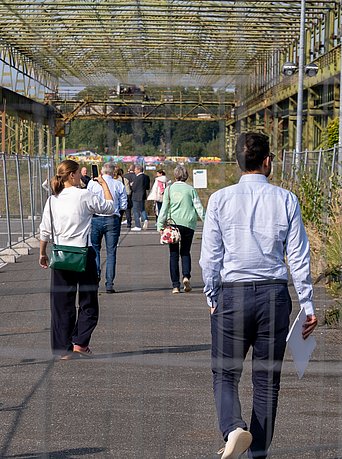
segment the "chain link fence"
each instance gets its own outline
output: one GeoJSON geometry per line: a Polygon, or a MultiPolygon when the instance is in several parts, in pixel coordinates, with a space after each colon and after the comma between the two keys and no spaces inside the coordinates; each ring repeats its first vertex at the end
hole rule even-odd
{"type": "Polygon", "coordinates": [[[23,242],[31,237],[37,235],[43,208],[49,193],[41,185],[46,179],[50,179],[54,173],[54,163],[52,158],[46,157],[37,157],[17,155],[7,155],[0,152],[0,249],[7,248],[11,248],[20,241],[23,242]]]}

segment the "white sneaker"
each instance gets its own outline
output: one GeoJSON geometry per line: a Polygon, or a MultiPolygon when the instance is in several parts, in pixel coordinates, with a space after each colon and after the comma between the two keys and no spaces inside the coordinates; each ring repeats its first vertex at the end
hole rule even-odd
{"type": "Polygon", "coordinates": [[[130,231],[134,231],[137,232],[143,230],[139,227],[134,227],[130,229],[132,230],[130,231]]]}
{"type": "Polygon", "coordinates": [[[143,224],[143,229],[146,230],[148,229],[148,220],[145,220],[143,224]]]}
{"type": "Polygon", "coordinates": [[[124,220],[124,222],[123,220],[121,224],[123,225],[127,225],[127,220],[124,220]]]}
{"type": "Polygon", "coordinates": [[[193,289],[192,288],[190,284],[190,280],[186,277],[185,278],[184,276],[183,281],[184,292],[189,292],[193,289]]]}
{"type": "Polygon", "coordinates": [[[177,287],[176,287],[172,289],[172,294],[179,294],[180,293],[180,289],[177,287]]]}
{"type": "Polygon", "coordinates": [[[220,459],[239,459],[242,454],[250,447],[252,441],[252,437],[251,433],[239,427],[233,431],[229,433],[228,437],[223,454],[220,459]]]}

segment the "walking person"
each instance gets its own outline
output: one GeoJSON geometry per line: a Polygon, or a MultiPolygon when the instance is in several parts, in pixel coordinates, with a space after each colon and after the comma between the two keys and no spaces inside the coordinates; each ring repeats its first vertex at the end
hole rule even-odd
{"type": "Polygon", "coordinates": [[[147,192],[150,188],[150,180],[149,176],[143,173],[143,166],[138,164],[134,169],[135,173],[135,177],[131,185],[132,191],[133,214],[134,216],[135,226],[131,231],[141,231],[141,222],[143,222],[143,229],[148,229],[148,217],[145,208],[145,203],[147,196],[147,192]]]}
{"type": "Polygon", "coordinates": [[[161,169],[156,172],[157,175],[155,179],[150,193],[148,197],[147,196],[147,200],[152,200],[154,201],[154,205],[156,217],[157,221],[162,205],[164,192],[167,185],[167,180],[166,175],[164,170],[161,169]]]}
{"type": "Polygon", "coordinates": [[[132,188],[131,188],[135,177],[134,168],[134,164],[130,165],[128,170],[126,174],[123,175],[124,179],[128,181],[127,182],[129,187],[129,193],[126,188],[127,196],[127,208],[125,212],[126,218],[126,220],[122,222],[123,225],[127,224],[127,229],[131,229],[132,225],[132,209],[133,205],[132,200],[132,188]]]}
{"type": "Polygon", "coordinates": [[[50,300],[51,308],[51,343],[53,355],[62,359],[68,359],[72,356],[72,352],[88,356],[91,355],[89,344],[92,333],[97,324],[99,313],[97,271],[95,258],[96,254],[90,244],[90,231],[92,215],[96,213],[111,214],[114,209],[113,199],[106,182],[102,177],[98,177],[98,184],[103,190],[104,198],[94,195],[87,190],[79,188],[81,175],[78,163],[72,160],[66,160],[61,162],[57,169],[57,173],[51,180],[52,195],[47,202],[44,208],[40,230],[40,248],[39,263],[42,268],[48,268],[49,262],[47,251],[47,246],[53,232],[54,237],[52,242],[68,246],[88,247],[87,264],[85,272],[51,269],[51,278],[50,300]],[[77,290],[79,306],[77,315],[76,310],[76,302],[77,290]],[[53,231],[52,231],[51,213],[53,218],[53,231]]]}
{"type": "MultiPolygon", "coordinates": [[[[124,178],[124,173],[123,169],[117,166],[114,167],[114,172],[113,176],[114,180],[116,180],[120,181],[124,185],[127,197],[127,205],[128,207],[128,199],[132,192],[129,181],[125,176],[124,178]]],[[[126,206],[126,209],[121,209],[120,212],[120,224],[122,224],[122,220],[123,216],[127,210],[126,206]]]]}
{"type": "MultiPolygon", "coordinates": [[[[121,228],[121,218],[120,213],[126,209],[127,205],[127,196],[125,188],[121,180],[116,180],[113,178],[115,169],[115,165],[109,162],[104,164],[101,171],[103,180],[105,180],[112,195],[114,203],[114,207],[113,211],[110,215],[101,213],[95,213],[92,218],[91,239],[92,244],[96,253],[97,274],[99,282],[101,278],[101,259],[100,255],[103,236],[104,236],[106,245],[106,274],[105,283],[106,293],[110,294],[115,293],[114,284],[116,269],[116,257],[117,249],[121,228]]],[[[89,191],[103,197],[103,190],[96,180],[91,180],[88,185],[89,191]]]]}
{"type": "Polygon", "coordinates": [[[276,415],[282,363],[284,355],[292,305],[287,286],[287,269],[284,258],[286,256],[300,304],[305,310],[307,317],[303,327],[303,339],[307,338],[317,325],[312,298],[313,294],[310,272],[309,244],[302,220],[298,200],[293,193],[268,183],[267,178],[270,174],[273,155],[270,151],[267,136],[255,133],[246,133],[239,137],[236,148],[236,156],[242,175],[238,184],[217,191],[210,197],[204,226],[200,261],[205,285],[204,289],[211,312],[212,364],[214,394],[220,429],[226,442],[222,459],[236,459],[249,448],[248,458],[265,459],[273,436],[276,415]],[[250,347],[253,348],[252,361],[253,405],[249,433],[246,422],[242,419],[238,388],[244,360],[250,347]]]}
{"type": "Polygon", "coordinates": [[[174,174],[175,182],[166,188],[160,213],[158,217],[157,226],[157,230],[161,232],[167,220],[171,218],[177,226],[180,232],[181,238],[180,242],[173,244],[169,244],[170,260],[169,259],[170,275],[173,289],[171,293],[175,294],[180,293],[180,288],[181,284],[180,279],[179,258],[181,258],[182,274],[182,280],[184,292],[190,292],[192,288],[190,283],[191,275],[191,247],[195,229],[197,224],[198,217],[204,222],[204,210],[199,198],[197,192],[192,186],[185,183],[188,178],[188,172],[184,166],[178,165],[174,170],[174,174]]]}

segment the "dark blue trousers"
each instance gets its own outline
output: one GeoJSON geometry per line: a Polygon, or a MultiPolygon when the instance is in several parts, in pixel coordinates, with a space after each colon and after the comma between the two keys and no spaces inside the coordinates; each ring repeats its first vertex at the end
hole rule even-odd
{"type": "Polygon", "coordinates": [[[169,244],[170,260],[170,275],[173,287],[180,287],[180,278],[179,261],[179,257],[181,258],[182,272],[183,277],[191,278],[191,256],[190,252],[193,238],[194,234],[194,230],[185,226],[177,225],[181,235],[181,239],[180,243],[173,244],[169,244]]]}
{"type": "Polygon", "coordinates": [[[97,271],[95,257],[95,252],[93,248],[89,246],[86,271],[81,273],[63,270],[51,270],[51,286],[50,295],[51,317],[51,345],[53,354],[60,355],[72,350],[72,343],[82,346],[88,346],[93,331],[97,325],[99,312],[97,271]],[[76,305],[77,289],[78,293],[79,306],[77,312],[76,305]]]}
{"type": "Polygon", "coordinates": [[[286,344],[286,338],[289,327],[289,321],[292,305],[287,286],[285,283],[261,285],[256,284],[252,285],[230,286],[222,289],[217,307],[211,317],[212,347],[212,366],[214,394],[220,429],[226,441],[230,432],[238,427],[246,429],[247,425],[241,416],[241,407],[238,392],[238,387],[243,367],[243,363],[249,348],[253,347],[252,362],[253,402],[252,415],[249,430],[254,438],[249,451],[249,458],[265,459],[273,436],[277,407],[281,370],[286,344]]]}

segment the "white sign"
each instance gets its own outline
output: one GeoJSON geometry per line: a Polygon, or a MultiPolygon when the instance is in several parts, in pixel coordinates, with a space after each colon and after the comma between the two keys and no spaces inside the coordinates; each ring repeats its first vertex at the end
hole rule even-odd
{"type": "Polygon", "coordinates": [[[198,170],[193,170],[193,186],[198,189],[201,188],[207,188],[207,170],[205,169],[202,169],[198,170]]]}
{"type": "Polygon", "coordinates": [[[156,170],[156,166],[154,165],[147,165],[146,167],[145,165],[145,170],[156,170]]]}

